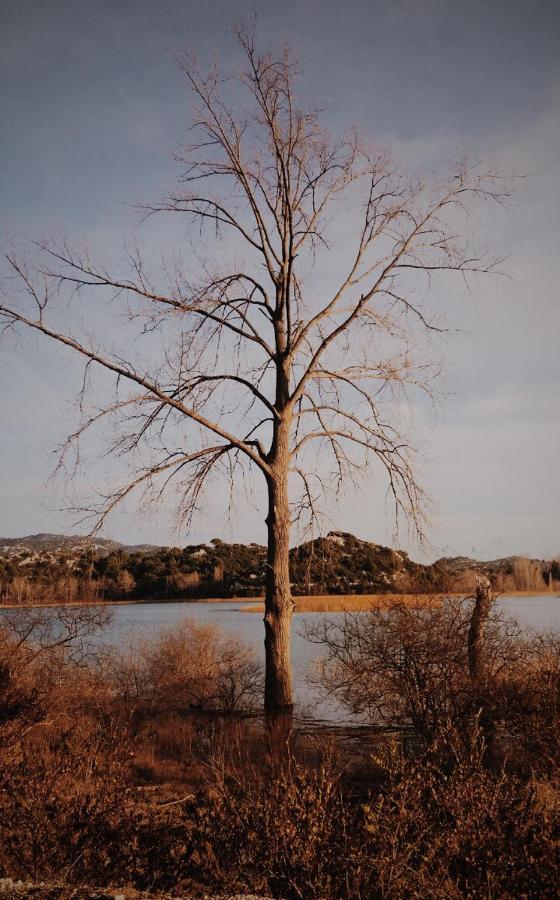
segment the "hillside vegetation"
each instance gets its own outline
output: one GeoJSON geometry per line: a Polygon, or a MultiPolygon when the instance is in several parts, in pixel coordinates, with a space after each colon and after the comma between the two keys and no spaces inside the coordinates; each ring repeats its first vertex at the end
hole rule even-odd
{"type": "MultiPolygon", "coordinates": [[[[208,544],[189,545],[181,549],[148,545],[128,547],[109,540],[97,539],[94,545],[85,545],[82,538],[42,534],[19,539],[0,539],[0,597],[4,603],[91,601],[95,600],[230,597],[256,597],[262,595],[264,587],[266,548],[258,544],[228,544],[216,538],[208,544]]],[[[365,541],[345,532],[330,532],[327,536],[304,543],[292,549],[290,556],[293,595],[357,595],[387,593],[423,593],[472,590],[476,574],[486,574],[497,591],[517,590],[542,591],[560,587],[560,563],[514,557],[482,562],[463,557],[443,558],[430,565],[416,563],[404,552],[365,541]]]]}

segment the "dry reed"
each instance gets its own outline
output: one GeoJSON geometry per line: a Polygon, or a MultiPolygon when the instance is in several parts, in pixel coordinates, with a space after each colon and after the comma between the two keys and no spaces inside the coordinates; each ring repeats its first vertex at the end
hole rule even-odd
{"type": "MultiPolygon", "coordinates": [[[[397,604],[403,604],[408,607],[428,607],[441,605],[442,599],[451,595],[447,594],[366,594],[362,595],[307,595],[294,597],[296,612],[342,612],[367,611],[397,604]]],[[[241,607],[240,612],[264,612],[264,604],[260,602],[241,607]]]]}

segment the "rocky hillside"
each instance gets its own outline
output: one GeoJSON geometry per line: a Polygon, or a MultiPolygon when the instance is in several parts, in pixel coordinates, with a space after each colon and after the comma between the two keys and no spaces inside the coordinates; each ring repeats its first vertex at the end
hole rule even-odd
{"type": "Polygon", "coordinates": [[[103,555],[113,551],[120,551],[128,553],[137,552],[151,553],[161,548],[157,545],[146,544],[134,545],[124,545],[111,539],[99,538],[88,540],[78,535],[64,535],[49,533],[38,533],[38,534],[15,538],[0,538],[0,557],[5,559],[34,554],[40,556],[48,554],[71,553],[81,553],[85,547],[99,555],[103,555]]]}
{"type": "MultiPolygon", "coordinates": [[[[183,548],[157,547],[153,545],[127,546],[104,538],[84,547],[83,538],[41,534],[19,539],[0,539],[0,596],[7,602],[142,598],[260,596],[264,591],[266,548],[258,544],[231,544],[215,539],[208,544],[187,545],[183,548]]],[[[443,558],[430,565],[415,563],[405,552],[362,540],[348,533],[332,531],[327,536],[302,544],[290,551],[293,594],[357,594],[390,592],[471,591],[477,573],[487,574],[497,590],[543,590],[560,580],[559,563],[513,557],[490,561],[477,561],[465,557],[443,558]]]]}

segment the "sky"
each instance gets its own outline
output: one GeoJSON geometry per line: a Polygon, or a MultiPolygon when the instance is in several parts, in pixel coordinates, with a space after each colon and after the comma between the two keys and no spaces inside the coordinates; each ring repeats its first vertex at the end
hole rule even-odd
{"type": "MultiPolygon", "coordinates": [[[[204,62],[216,59],[222,68],[237,67],[238,59],[229,28],[243,15],[257,14],[259,40],[264,44],[288,40],[303,57],[305,91],[322,105],[325,124],[340,133],[357,124],[370,139],[389,144],[410,167],[435,169],[467,151],[471,157],[496,160],[502,172],[522,175],[508,212],[489,220],[494,247],[506,256],[502,277],[479,281],[469,294],[458,286],[446,305],[451,332],[443,341],[445,397],[433,414],[418,414],[417,443],[421,446],[423,479],[432,500],[430,546],[421,550],[403,533],[395,540],[418,559],[460,554],[491,558],[517,553],[546,558],[560,554],[560,352],[560,311],[557,270],[560,239],[560,9],[557,0],[344,0],[316,0],[245,2],[174,0],[96,0],[95,4],[71,0],[0,0],[0,243],[67,233],[110,255],[136,227],[128,203],[160,197],[173,185],[177,171],[171,155],[184,136],[189,102],[175,58],[189,47],[204,62]]],[[[11,537],[43,531],[74,533],[75,519],[65,511],[62,486],[49,480],[56,447],[76,422],[71,402],[79,386],[79,369],[69,356],[25,335],[0,341],[0,536],[11,537]]],[[[228,515],[223,495],[208,497],[189,534],[177,534],[166,508],[146,514],[129,507],[109,524],[105,533],[123,542],[192,543],[218,536],[226,540],[265,540],[261,494],[250,504],[243,500],[236,514],[228,515]]],[[[367,483],[327,510],[329,526],[381,543],[393,543],[394,526],[377,483],[367,483]]]]}

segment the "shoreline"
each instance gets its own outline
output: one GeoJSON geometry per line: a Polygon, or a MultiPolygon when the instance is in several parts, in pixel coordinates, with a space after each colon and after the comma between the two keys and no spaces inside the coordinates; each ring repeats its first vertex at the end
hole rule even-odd
{"type": "MultiPolygon", "coordinates": [[[[430,600],[435,603],[441,602],[443,597],[468,597],[465,592],[448,591],[429,593],[409,593],[396,594],[392,593],[331,595],[294,595],[296,606],[295,612],[328,611],[343,611],[353,606],[355,611],[368,608],[368,604],[391,603],[403,602],[408,604],[417,602],[429,605],[430,600]],[[298,601],[304,608],[298,610],[298,601]],[[311,609],[312,606],[329,608],[311,609]]],[[[155,605],[169,603],[189,605],[202,604],[241,603],[240,612],[259,612],[264,610],[264,596],[254,597],[152,598],[117,600],[82,601],[64,601],[44,603],[0,603],[0,609],[62,608],[67,607],[108,607],[128,605],[155,605]]],[[[549,597],[560,599],[560,594],[557,590],[549,591],[512,591],[497,593],[496,598],[501,596],[514,597],[549,597]]]]}

